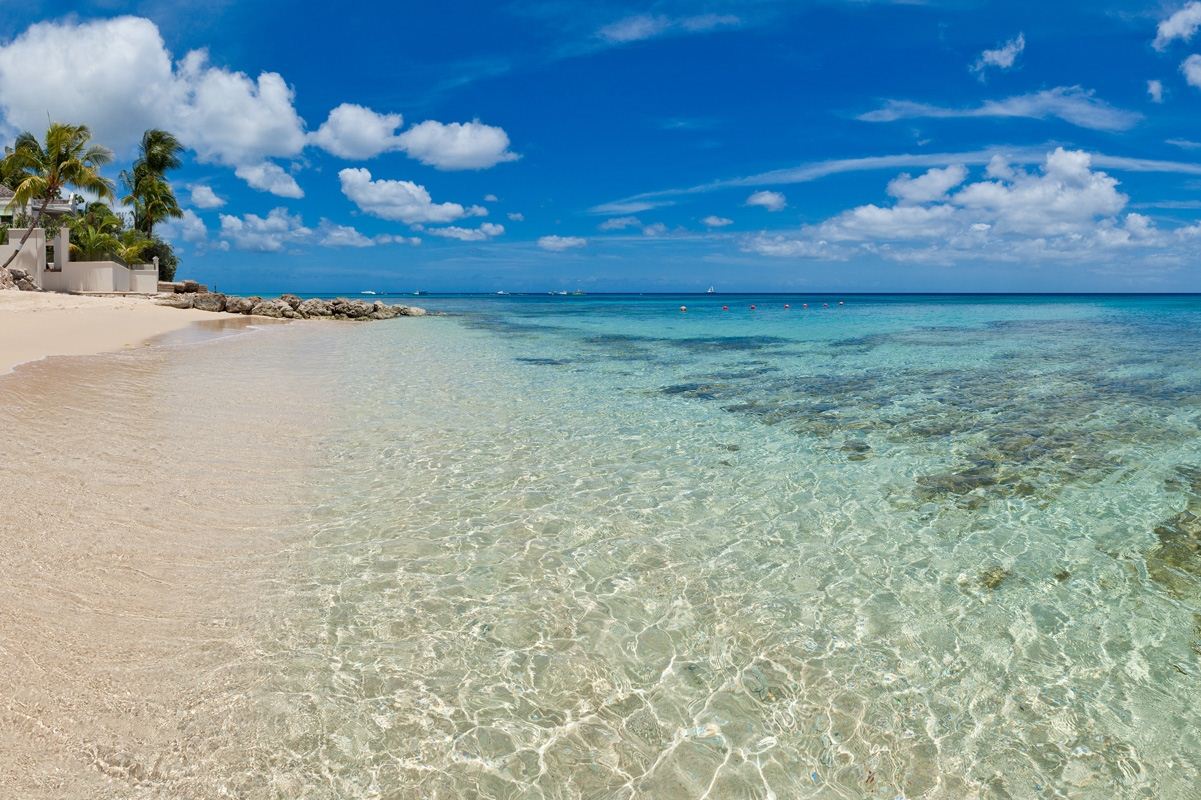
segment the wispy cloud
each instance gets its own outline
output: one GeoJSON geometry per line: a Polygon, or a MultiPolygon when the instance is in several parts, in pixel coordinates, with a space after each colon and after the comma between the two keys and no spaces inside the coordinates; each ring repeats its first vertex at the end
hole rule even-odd
{"type": "Polygon", "coordinates": [[[985,49],[972,67],[973,71],[982,74],[989,66],[1005,70],[1013,67],[1018,56],[1024,51],[1025,43],[1024,33],[1019,33],[1018,36],[995,49],[985,49]]]}
{"type": "Polygon", "coordinates": [[[730,14],[707,14],[679,17],[671,17],[664,15],[640,14],[619,19],[602,26],[596,34],[599,39],[612,44],[623,44],[650,39],[669,34],[703,33],[726,27],[735,27],[741,23],[740,17],[730,14]]]}
{"type": "MultiPolygon", "coordinates": [[[[988,164],[998,154],[1013,164],[1039,164],[1056,145],[1048,143],[1035,146],[1008,146],[1000,145],[969,151],[930,153],[907,153],[818,161],[740,177],[717,180],[692,186],[647,192],[594,206],[590,211],[596,214],[634,213],[673,204],[676,198],[735,188],[806,183],[837,174],[895,169],[942,167],[958,164],[971,166],[988,164]]],[[[1201,163],[1091,153],[1092,164],[1098,167],[1132,172],[1165,173],[1201,176],[1201,163]]],[[[1178,146],[1201,145],[1183,140],[1171,140],[1178,146]]]]}
{"type": "Polygon", "coordinates": [[[1095,97],[1095,93],[1079,86],[1054,88],[1035,93],[988,101],[976,107],[954,108],[903,100],[889,100],[882,108],[858,116],[858,120],[870,122],[889,122],[913,118],[1017,118],[1040,119],[1056,118],[1077,126],[1097,130],[1120,131],[1133,127],[1143,116],[1139,113],[1117,108],[1095,97]]]}

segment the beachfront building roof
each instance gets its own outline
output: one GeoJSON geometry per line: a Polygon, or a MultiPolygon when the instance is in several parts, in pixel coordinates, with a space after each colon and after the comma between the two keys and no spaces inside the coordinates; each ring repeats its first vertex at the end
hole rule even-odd
{"type": "MultiPolygon", "coordinates": [[[[0,185],[0,224],[11,225],[22,213],[30,217],[42,206],[39,200],[22,208],[17,208],[12,205],[14,194],[13,190],[6,186],[0,185]]],[[[73,213],[76,209],[76,204],[73,199],[65,199],[59,198],[50,202],[45,209],[46,214],[53,217],[58,217],[73,213]]]]}

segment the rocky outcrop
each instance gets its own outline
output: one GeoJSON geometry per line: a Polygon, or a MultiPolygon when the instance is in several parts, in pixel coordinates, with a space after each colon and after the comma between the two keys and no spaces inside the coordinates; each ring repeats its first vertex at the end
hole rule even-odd
{"type": "Polygon", "coordinates": [[[249,312],[250,315],[277,318],[281,318],[285,317],[285,311],[295,313],[289,304],[281,300],[264,300],[254,305],[249,312]]]}
{"type": "Polygon", "coordinates": [[[40,291],[31,276],[23,269],[19,268],[10,268],[6,269],[0,269],[0,290],[9,289],[18,289],[22,291],[40,291]]]}
{"type": "Polygon", "coordinates": [[[362,321],[369,320],[386,320],[401,316],[424,316],[427,312],[421,308],[388,304],[378,300],[373,302],[356,299],[340,298],[329,300],[316,298],[303,300],[295,295],[287,294],[275,299],[265,299],[257,296],[243,297],[205,292],[178,292],[170,291],[159,294],[158,304],[178,308],[194,308],[205,311],[230,313],[281,319],[329,319],[362,321]]]}
{"type": "Polygon", "coordinates": [[[219,293],[205,293],[194,295],[193,307],[200,310],[215,312],[220,312],[225,310],[226,304],[226,295],[219,293]]]}
{"type": "Polygon", "coordinates": [[[193,308],[196,296],[196,294],[171,294],[162,296],[159,300],[159,304],[176,308],[187,309],[193,308]]]}
{"type": "Polygon", "coordinates": [[[208,287],[193,280],[184,280],[175,282],[161,281],[157,282],[157,291],[160,293],[208,293],[208,287]]]}
{"type": "Polygon", "coordinates": [[[231,313],[248,314],[261,298],[247,298],[232,296],[225,297],[225,304],[224,311],[231,313]]]}
{"type": "Polygon", "coordinates": [[[330,302],[325,300],[315,298],[302,301],[295,309],[299,314],[306,318],[325,317],[329,317],[333,315],[330,302]]]}

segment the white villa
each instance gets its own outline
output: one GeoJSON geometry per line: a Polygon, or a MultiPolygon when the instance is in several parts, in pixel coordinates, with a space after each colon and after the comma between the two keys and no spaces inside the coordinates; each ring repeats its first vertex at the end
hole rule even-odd
{"type": "MultiPolygon", "coordinates": [[[[43,228],[34,228],[23,248],[18,245],[28,229],[8,228],[8,244],[0,244],[0,264],[4,263],[15,250],[21,250],[9,268],[24,270],[38,288],[47,291],[78,293],[137,293],[152,294],[157,291],[158,274],[157,265],[127,265],[114,260],[96,261],[72,261],[70,257],[69,234],[67,227],[63,226],[53,241],[47,242],[43,228]]],[[[14,210],[9,207],[14,193],[7,187],[0,186],[0,223],[12,224],[14,210]]],[[[45,213],[60,217],[75,210],[71,202],[51,203],[45,213]]]]}

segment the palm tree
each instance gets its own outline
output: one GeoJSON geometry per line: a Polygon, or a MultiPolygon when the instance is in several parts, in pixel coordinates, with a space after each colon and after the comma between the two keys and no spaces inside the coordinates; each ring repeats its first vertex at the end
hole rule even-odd
{"type": "Polygon", "coordinates": [[[152,129],[145,132],[139,147],[139,156],[134,163],[132,171],[122,172],[121,179],[128,193],[123,202],[134,208],[134,227],[149,238],[153,236],[153,227],[166,218],[182,218],[182,211],[170,185],[165,176],[166,171],[181,167],[182,145],[175,136],[164,130],[152,129]]]}
{"type": "Polygon", "coordinates": [[[48,205],[61,196],[61,191],[68,187],[91,192],[102,198],[112,198],[113,184],[99,173],[99,168],[111,161],[112,153],[108,149],[91,143],[90,129],[85,125],[50,123],[43,144],[29,131],[18,135],[12,151],[5,156],[5,171],[16,183],[10,206],[15,209],[25,207],[40,200],[34,219],[14,251],[2,266],[6,269],[21,251],[34,228],[38,227],[48,205]]]}
{"type": "Polygon", "coordinates": [[[122,245],[121,240],[112,233],[88,224],[81,224],[73,227],[70,245],[71,254],[80,261],[95,261],[106,260],[117,254],[122,245]]]}

